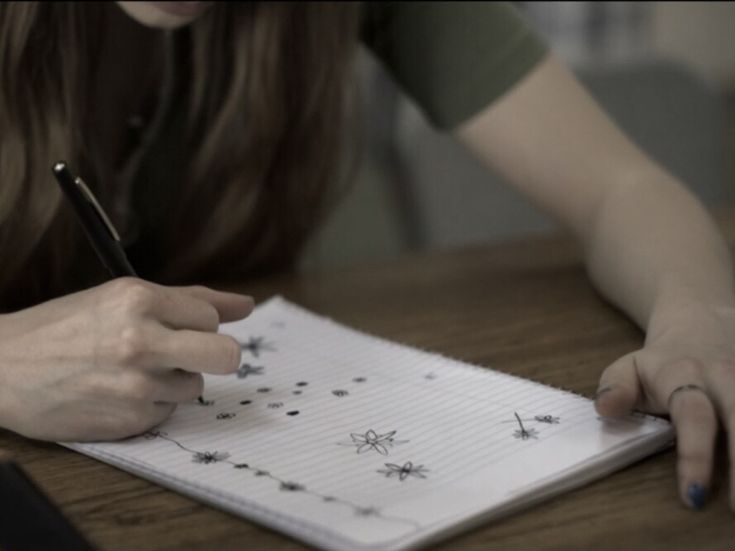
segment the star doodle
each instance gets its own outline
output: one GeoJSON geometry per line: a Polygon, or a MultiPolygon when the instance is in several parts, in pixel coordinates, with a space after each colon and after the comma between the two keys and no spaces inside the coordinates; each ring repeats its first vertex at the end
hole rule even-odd
{"type": "Polygon", "coordinates": [[[230,457],[230,453],[220,452],[215,451],[213,452],[194,452],[192,460],[195,463],[204,464],[208,464],[220,462],[225,460],[230,457]]]}
{"type": "Polygon", "coordinates": [[[264,366],[257,366],[251,365],[247,363],[243,363],[238,369],[236,373],[238,379],[244,379],[251,375],[263,375],[264,366]]]}
{"type": "Polygon", "coordinates": [[[410,476],[425,479],[426,477],[424,473],[428,472],[428,469],[425,469],[423,465],[414,466],[412,462],[408,461],[401,466],[393,463],[385,463],[386,469],[377,470],[378,473],[385,474],[386,478],[391,478],[395,475],[397,475],[399,480],[403,481],[410,476]]]}
{"type": "Polygon", "coordinates": [[[247,343],[240,343],[241,348],[244,352],[246,350],[249,352],[255,357],[257,358],[262,351],[276,351],[272,344],[264,341],[264,337],[250,337],[247,343]]]}

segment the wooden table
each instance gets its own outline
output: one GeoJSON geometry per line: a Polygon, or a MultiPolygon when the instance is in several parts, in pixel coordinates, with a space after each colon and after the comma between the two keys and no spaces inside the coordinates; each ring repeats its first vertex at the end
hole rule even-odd
{"type": "MultiPolygon", "coordinates": [[[[576,248],[562,236],[459,251],[413,256],[394,264],[321,275],[279,278],[255,283],[242,288],[260,300],[277,293],[301,305],[364,331],[592,396],[600,372],[609,362],[642,345],[642,333],[594,292],[586,278],[576,248]]],[[[692,512],[679,503],[675,481],[675,451],[657,454],[606,478],[505,519],[499,520],[438,545],[438,549],[645,549],[735,549],[735,520],[730,512],[724,470],[727,454],[720,448],[718,473],[714,493],[703,512],[692,512]]],[[[8,450],[99,549],[279,549],[304,549],[303,545],[277,533],[213,509],[94,460],[52,444],[34,442],[0,430],[0,448],[8,450]]]]}

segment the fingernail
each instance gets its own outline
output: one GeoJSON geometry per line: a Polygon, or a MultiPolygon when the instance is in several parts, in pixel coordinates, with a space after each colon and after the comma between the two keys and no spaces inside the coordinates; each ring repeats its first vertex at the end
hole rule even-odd
{"type": "Polygon", "coordinates": [[[707,491],[705,487],[698,483],[691,483],[688,488],[687,492],[687,496],[689,500],[690,505],[696,510],[700,510],[704,507],[707,496],[707,491]]]}
{"type": "Polygon", "coordinates": [[[614,388],[610,386],[608,386],[600,389],[596,392],[595,396],[595,400],[596,400],[602,395],[612,390],[614,388]]]}

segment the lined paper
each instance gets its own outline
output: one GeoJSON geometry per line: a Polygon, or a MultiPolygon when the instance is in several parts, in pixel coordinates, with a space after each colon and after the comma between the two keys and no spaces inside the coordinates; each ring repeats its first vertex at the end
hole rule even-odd
{"type": "Polygon", "coordinates": [[[120,442],[64,445],[221,508],[285,532],[306,542],[330,549],[400,549],[418,546],[486,519],[493,518],[581,484],[634,461],[671,443],[673,432],[667,421],[640,415],[613,422],[597,418],[591,401],[581,396],[360,333],[276,297],[263,304],[246,320],[221,326],[220,332],[234,336],[243,345],[242,366],[236,375],[205,377],[207,406],[196,402],[181,405],[170,419],[147,434],[120,442]]]}

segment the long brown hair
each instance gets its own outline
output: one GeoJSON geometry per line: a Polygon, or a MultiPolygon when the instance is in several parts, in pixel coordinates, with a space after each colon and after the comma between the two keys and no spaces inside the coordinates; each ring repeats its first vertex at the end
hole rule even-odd
{"type": "MultiPolygon", "coordinates": [[[[285,268],[291,265],[325,209],[328,187],[339,174],[347,79],[356,41],[360,4],[335,2],[221,2],[183,31],[179,44],[189,62],[184,80],[192,81],[185,95],[187,106],[180,147],[176,152],[177,191],[167,212],[169,226],[158,228],[165,257],[142,275],[167,283],[191,282],[227,273],[238,276],[285,268]]],[[[107,3],[42,2],[0,2],[0,270],[0,306],[29,304],[94,282],[95,277],[80,278],[73,251],[87,246],[51,178],[50,165],[58,159],[68,159],[103,198],[111,197],[96,152],[88,114],[92,96],[92,80],[100,62],[96,53],[105,31],[107,3]]]]}

